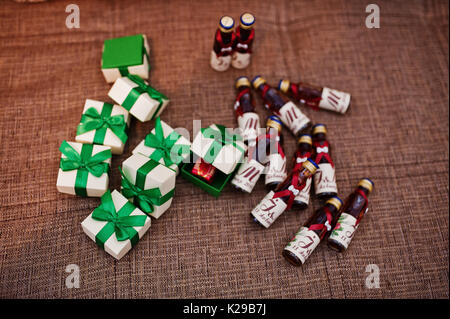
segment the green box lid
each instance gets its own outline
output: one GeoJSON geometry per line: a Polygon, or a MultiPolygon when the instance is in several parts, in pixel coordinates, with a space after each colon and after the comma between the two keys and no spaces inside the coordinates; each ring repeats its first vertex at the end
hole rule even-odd
{"type": "Polygon", "coordinates": [[[118,38],[108,39],[104,41],[104,46],[102,58],[102,69],[116,68],[126,66],[142,65],[143,61],[144,51],[144,41],[142,33],[137,35],[122,37],[118,38]]]}

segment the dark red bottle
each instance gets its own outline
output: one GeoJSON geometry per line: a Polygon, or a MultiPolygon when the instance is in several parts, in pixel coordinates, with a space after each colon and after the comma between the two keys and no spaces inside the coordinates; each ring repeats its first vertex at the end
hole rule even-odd
{"type": "Polygon", "coordinates": [[[245,142],[252,140],[254,141],[259,134],[260,127],[260,123],[259,116],[255,111],[255,107],[250,88],[251,88],[251,84],[248,78],[244,76],[237,78],[235,85],[237,90],[237,95],[234,106],[235,115],[241,132],[240,136],[241,135],[245,142]]]}
{"type": "Polygon", "coordinates": [[[361,220],[368,210],[368,195],[372,192],[374,184],[369,178],[364,178],[360,180],[356,189],[346,200],[336,225],[332,231],[328,239],[328,246],[335,251],[341,252],[347,249],[361,220]]]}
{"type": "Polygon", "coordinates": [[[317,124],[313,126],[312,131],[314,155],[313,157],[319,167],[317,173],[314,177],[314,187],[317,197],[324,199],[334,196],[338,193],[335,174],[335,166],[330,154],[331,150],[330,145],[327,139],[327,130],[325,124],[317,124]]]}
{"type": "Polygon", "coordinates": [[[299,229],[293,238],[284,249],[282,253],[285,258],[292,264],[296,266],[300,266],[305,263],[305,262],[314,250],[319,244],[328,232],[330,232],[336,220],[342,205],[341,199],[337,197],[332,197],[326,202],[324,206],[316,211],[309,219],[304,226],[299,229]]]}
{"type": "MultiPolygon", "coordinates": [[[[294,166],[293,170],[299,171],[302,167],[302,163],[306,161],[307,159],[312,157],[313,150],[312,147],[312,139],[310,135],[304,134],[299,137],[297,144],[297,149],[293,157],[294,166]]],[[[306,182],[305,186],[295,198],[294,204],[298,209],[302,210],[307,208],[309,204],[311,187],[312,181],[312,176],[306,182]]]]}
{"type": "Polygon", "coordinates": [[[271,87],[266,83],[265,79],[260,76],[256,76],[252,81],[253,86],[260,94],[264,102],[265,107],[281,118],[282,122],[286,125],[295,136],[297,136],[310,125],[310,119],[304,114],[300,110],[295,104],[285,97],[280,94],[276,89],[271,87]]]}

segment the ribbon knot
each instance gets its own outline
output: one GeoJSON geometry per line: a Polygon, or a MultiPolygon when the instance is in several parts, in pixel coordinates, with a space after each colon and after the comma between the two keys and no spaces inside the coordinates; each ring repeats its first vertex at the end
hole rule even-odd
{"type": "Polygon", "coordinates": [[[329,152],[329,148],[326,146],[324,147],[317,147],[317,153],[327,153],[329,152]]]}
{"type": "Polygon", "coordinates": [[[323,141],[325,142],[316,142],[313,144],[315,148],[316,151],[315,152],[316,154],[315,161],[318,165],[323,158],[325,158],[332,167],[334,167],[334,164],[329,153],[329,145],[328,141],[323,141]]]}

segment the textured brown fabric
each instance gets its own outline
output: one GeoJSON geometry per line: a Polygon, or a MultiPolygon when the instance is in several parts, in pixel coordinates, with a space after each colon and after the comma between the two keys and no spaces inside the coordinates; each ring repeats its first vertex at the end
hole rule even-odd
{"type": "MultiPolygon", "coordinates": [[[[92,297],[129,298],[243,297],[306,298],[414,298],[449,298],[449,237],[448,198],[449,186],[448,1],[376,1],[381,9],[381,29],[365,28],[365,3],[360,1],[219,1],[215,4],[210,1],[99,1],[77,0],[81,13],[81,29],[65,28],[67,1],[50,1],[39,4],[21,4],[1,0],[0,13],[0,143],[0,296],[16,298],[92,297]],[[59,161],[58,147],[63,139],[74,140],[76,128],[86,98],[108,101],[108,88],[99,69],[103,39],[145,32],[151,40],[151,83],[172,99],[162,118],[174,127],[192,128],[192,119],[201,119],[204,126],[217,122],[231,127],[236,125],[232,109],[235,78],[240,75],[264,75],[274,86],[282,76],[295,81],[299,79],[349,92],[353,95],[353,105],[346,116],[303,109],[315,122],[327,123],[333,149],[340,195],[346,197],[361,177],[367,176],[375,180],[376,188],[370,199],[370,212],[364,219],[348,251],[339,255],[321,244],[302,268],[294,268],[281,257],[281,249],[320,204],[317,200],[304,212],[287,212],[265,231],[250,222],[248,213],[266,192],[261,181],[251,195],[238,193],[229,186],[217,200],[178,176],[175,199],[169,211],[153,225],[140,243],[121,260],[117,261],[100,249],[83,233],[80,223],[100,202],[97,198],[82,198],[58,193],[55,186],[59,161]],[[256,39],[252,64],[247,70],[216,73],[208,65],[213,36],[219,17],[226,13],[236,18],[247,9],[256,15],[256,39]],[[65,267],[70,264],[80,265],[81,288],[67,289],[65,267]],[[366,289],[367,264],[377,264],[380,269],[380,289],[366,289]]],[[[124,155],[114,157],[110,189],[119,188],[120,180],[117,168],[154,124],[134,121],[124,155]]],[[[294,138],[284,131],[286,155],[291,157],[295,148],[294,138]]],[[[258,112],[263,119],[267,114],[257,97],[258,112]]]]}

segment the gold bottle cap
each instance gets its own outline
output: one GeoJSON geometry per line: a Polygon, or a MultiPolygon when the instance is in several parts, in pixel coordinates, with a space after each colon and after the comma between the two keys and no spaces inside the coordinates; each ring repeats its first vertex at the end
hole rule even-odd
{"type": "Polygon", "coordinates": [[[258,89],[259,85],[260,87],[261,85],[266,83],[265,79],[260,76],[256,76],[252,81],[253,87],[256,89],[258,89]]]}
{"type": "Polygon", "coordinates": [[[322,133],[327,134],[327,130],[325,125],[323,124],[316,124],[313,128],[312,134],[314,135],[317,134],[322,133]]]}
{"type": "Polygon", "coordinates": [[[288,80],[280,80],[279,85],[278,87],[281,92],[286,93],[288,92],[290,85],[290,81],[288,80]]]}
{"type": "Polygon", "coordinates": [[[367,178],[364,178],[360,180],[358,184],[358,188],[360,186],[365,188],[370,192],[372,192],[374,184],[371,180],[367,178]]]}
{"type": "Polygon", "coordinates": [[[228,33],[233,31],[234,24],[234,20],[232,17],[228,16],[224,16],[220,18],[219,28],[220,30],[225,33],[228,33]]]}
{"type": "Polygon", "coordinates": [[[317,164],[312,160],[311,159],[307,159],[304,163],[303,161],[302,167],[306,169],[312,173],[310,174],[315,174],[315,173],[318,168],[317,164]]]}
{"type": "Polygon", "coordinates": [[[255,17],[250,13],[245,13],[241,15],[240,20],[240,27],[244,29],[250,29],[252,28],[255,21],[255,17]]]}
{"type": "Polygon", "coordinates": [[[273,116],[269,116],[266,122],[266,127],[274,128],[279,132],[281,132],[282,128],[282,124],[281,120],[278,116],[272,115],[273,116]]]}
{"type": "Polygon", "coordinates": [[[337,210],[341,210],[340,209],[342,205],[342,201],[339,197],[335,196],[326,201],[326,204],[331,204],[336,207],[337,210]]]}
{"type": "Polygon", "coordinates": [[[246,86],[251,87],[251,84],[248,78],[244,76],[240,77],[236,80],[235,86],[236,88],[237,89],[242,86],[246,86]]]}
{"type": "Polygon", "coordinates": [[[306,143],[307,144],[312,145],[312,139],[310,135],[304,134],[305,135],[301,135],[297,142],[298,144],[302,143],[306,143]]]}

